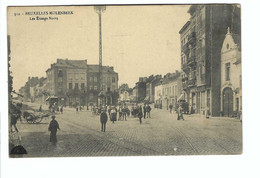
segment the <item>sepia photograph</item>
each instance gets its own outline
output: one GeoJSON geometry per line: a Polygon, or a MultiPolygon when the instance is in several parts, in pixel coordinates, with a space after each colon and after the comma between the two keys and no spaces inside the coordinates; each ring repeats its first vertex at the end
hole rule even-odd
{"type": "Polygon", "coordinates": [[[148,156],[241,155],[243,153],[242,128],[243,122],[242,111],[241,5],[237,4],[178,4],[174,5],[94,5],[56,6],[8,6],[7,11],[7,37],[8,63],[8,126],[9,158],[81,157],[148,156]]]}

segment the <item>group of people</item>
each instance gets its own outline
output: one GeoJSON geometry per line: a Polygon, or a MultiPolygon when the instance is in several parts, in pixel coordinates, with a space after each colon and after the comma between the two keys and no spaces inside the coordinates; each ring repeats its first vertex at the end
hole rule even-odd
{"type": "MultiPolygon", "coordinates": [[[[56,113],[63,114],[63,105],[60,106],[60,108],[56,102],[54,103],[49,105],[49,111],[53,113],[52,114],[56,113]]],[[[42,109],[40,105],[39,111],[42,109]]]]}
{"type": "Polygon", "coordinates": [[[105,132],[106,128],[106,124],[109,117],[113,124],[116,121],[120,121],[122,120],[127,121],[127,115],[129,118],[130,114],[134,117],[138,117],[139,119],[140,124],[142,124],[142,118],[146,119],[147,118],[151,118],[150,111],[151,113],[151,106],[150,108],[149,104],[145,104],[142,108],[141,104],[139,107],[136,103],[136,105],[133,105],[132,107],[131,113],[126,105],[120,106],[118,108],[114,106],[109,106],[107,109],[107,106],[103,106],[101,109],[100,119],[101,125],[101,131],[104,132],[105,132]]]}
{"type": "MultiPolygon", "coordinates": [[[[177,119],[178,120],[182,120],[180,119],[184,120],[183,113],[183,107],[181,103],[177,104],[176,105],[177,119]]],[[[173,107],[172,103],[170,103],[169,108],[170,109],[170,113],[174,112],[173,111],[173,107]]]]}

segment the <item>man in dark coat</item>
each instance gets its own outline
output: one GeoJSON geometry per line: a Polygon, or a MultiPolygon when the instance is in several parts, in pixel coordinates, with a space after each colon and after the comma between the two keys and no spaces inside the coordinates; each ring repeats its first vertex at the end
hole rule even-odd
{"type": "Polygon", "coordinates": [[[144,104],[143,109],[143,111],[144,115],[143,116],[145,120],[146,118],[146,104],[144,104]]]}
{"type": "Polygon", "coordinates": [[[139,109],[138,113],[138,117],[140,122],[141,125],[142,123],[142,119],[143,115],[142,110],[142,106],[140,106],[139,109]]]}
{"type": "Polygon", "coordinates": [[[57,141],[56,132],[57,134],[57,129],[58,129],[60,130],[58,122],[55,120],[55,116],[53,115],[52,117],[52,121],[50,122],[48,130],[51,132],[50,135],[50,142],[54,143],[52,144],[55,145],[56,145],[57,141]]]}
{"type": "Polygon", "coordinates": [[[149,104],[147,104],[146,109],[145,107],[147,114],[146,112],[147,119],[148,117],[151,118],[150,114],[151,108],[149,104]]]}
{"type": "Polygon", "coordinates": [[[106,128],[106,124],[108,119],[107,112],[106,114],[105,109],[102,109],[102,111],[100,115],[101,129],[102,132],[105,132],[106,128]]]}

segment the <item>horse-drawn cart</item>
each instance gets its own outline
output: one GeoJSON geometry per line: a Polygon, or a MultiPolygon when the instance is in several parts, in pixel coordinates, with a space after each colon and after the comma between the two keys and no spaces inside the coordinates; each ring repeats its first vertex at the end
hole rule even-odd
{"type": "Polygon", "coordinates": [[[37,124],[41,122],[43,118],[48,117],[51,115],[50,113],[46,112],[38,112],[30,110],[26,110],[28,111],[24,111],[23,114],[24,119],[28,122],[26,123],[30,123],[37,124]]]}

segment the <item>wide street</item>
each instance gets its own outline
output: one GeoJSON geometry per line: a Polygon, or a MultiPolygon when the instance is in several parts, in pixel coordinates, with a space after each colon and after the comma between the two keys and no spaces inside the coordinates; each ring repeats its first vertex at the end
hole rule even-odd
{"type": "MultiPolygon", "coordinates": [[[[63,157],[102,156],[131,156],[166,155],[197,155],[240,154],[242,151],[242,125],[237,119],[231,118],[211,118],[207,119],[199,115],[184,115],[185,120],[178,121],[176,113],[170,114],[168,110],[152,109],[150,119],[143,119],[143,124],[140,125],[138,118],[129,117],[126,121],[118,121],[114,123],[108,120],[106,133],[102,132],[99,117],[86,110],[76,113],[75,109],[65,108],[63,114],[56,114],[56,118],[59,123],[61,129],[57,134],[58,142],[56,147],[49,142],[49,135],[48,128],[51,118],[46,118],[39,124],[30,124],[23,120],[21,123],[19,120],[17,126],[22,139],[21,142],[29,153],[23,157],[63,157]]],[[[35,108],[39,106],[35,105],[35,108]]]]}

